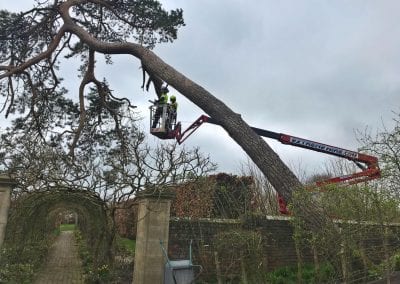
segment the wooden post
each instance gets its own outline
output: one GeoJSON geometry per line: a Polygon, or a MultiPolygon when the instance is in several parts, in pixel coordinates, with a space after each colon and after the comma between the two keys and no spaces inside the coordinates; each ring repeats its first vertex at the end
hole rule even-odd
{"type": "Polygon", "coordinates": [[[166,260],[160,242],[168,252],[168,244],[170,209],[171,201],[174,195],[169,192],[151,191],[146,190],[138,194],[138,217],[136,243],[133,284],[162,284],[164,277],[164,271],[166,260]]]}
{"type": "Polygon", "coordinates": [[[339,252],[341,264],[342,273],[343,279],[343,283],[348,283],[348,269],[346,253],[346,243],[344,239],[342,231],[343,231],[341,227],[339,230],[340,238],[341,236],[340,252],[339,252]]]}
{"type": "Polygon", "coordinates": [[[314,264],[315,268],[316,280],[317,283],[320,283],[321,274],[320,271],[320,264],[319,260],[318,251],[316,245],[316,241],[314,236],[311,244],[313,253],[314,264]]]}
{"type": "Polygon", "coordinates": [[[388,239],[389,235],[388,224],[384,224],[384,228],[383,243],[385,259],[386,267],[385,266],[386,276],[386,283],[389,284],[391,283],[390,277],[390,273],[391,275],[389,260],[390,262],[389,247],[389,243],[388,239]]]}
{"type": "Polygon", "coordinates": [[[302,276],[303,262],[301,252],[301,250],[299,238],[294,238],[295,242],[295,248],[297,260],[297,283],[302,283],[302,276]]]}
{"type": "Polygon", "coordinates": [[[242,251],[240,254],[241,255],[240,259],[241,269],[241,274],[242,284],[246,284],[250,283],[248,281],[246,269],[245,264],[246,266],[243,253],[242,251]]]}
{"type": "Polygon", "coordinates": [[[218,284],[222,284],[223,283],[221,275],[221,271],[220,264],[219,260],[218,253],[217,251],[214,251],[215,264],[216,266],[217,282],[218,284]]]}

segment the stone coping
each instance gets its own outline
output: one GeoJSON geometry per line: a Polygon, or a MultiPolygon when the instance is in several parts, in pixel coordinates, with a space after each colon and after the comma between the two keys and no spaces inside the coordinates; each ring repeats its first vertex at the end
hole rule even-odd
{"type": "MultiPolygon", "coordinates": [[[[213,218],[200,218],[182,217],[171,217],[170,220],[173,221],[198,221],[203,222],[222,223],[234,223],[232,224],[238,223],[242,223],[242,219],[233,219],[213,218]]],[[[267,215],[263,216],[260,216],[268,220],[290,220],[291,218],[292,217],[282,216],[278,216],[267,215]]]]}
{"type": "Polygon", "coordinates": [[[166,189],[162,190],[152,189],[147,189],[137,193],[136,196],[139,199],[147,198],[156,199],[167,199],[171,200],[175,198],[175,193],[170,190],[166,189]]]}
{"type": "MultiPolygon", "coordinates": [[[[170,221],[185,221],[189,222],[194,221],[202,222],[219,223],[228,223],[233,224],[240,223],[243,221],[240,219],[234,219],[212,218],[203,218],[181,217],[170,217],[170,221]]],[[[332,221],[337,224],[343,224],[366,225],[370,225],[375,226],[380,225],[396,227],[400,227],[400,223],[392,222],[386,222],[380,223],[372,221],[365,221],[349,220],[333,219],[332,221]]],[[[288,221],[292,219],[292,217],[284,216],[265,215],[263,216],[259,216],[266,220],[277,221],[281,220],[282,221],[288,221]]]]}

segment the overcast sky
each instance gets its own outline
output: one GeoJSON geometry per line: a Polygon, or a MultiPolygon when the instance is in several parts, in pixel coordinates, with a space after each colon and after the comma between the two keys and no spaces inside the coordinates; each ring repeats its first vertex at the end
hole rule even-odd
{"type": "MultiPolygon", "coordinates": [[[[242,116],[247,123],[253,126],[309,139],[353,150],[359,148],[354,131],[369,127],[375,132],[384,122],[390,129],[392,125],[393,111],[400,112],[400,1],[319,1],[213,0],[167,0],[162,2],[167,9],[183,8],[186,25],[178,32],[178,41],[156,47],[154,51],[166,62],[206,89],[242,116]]],[[[246,161],[246,155],[226,133],[222,128],[211,125],[203,125],[186,143],[187,147],[198,146],[218,164],[220,171],[238,173],[241,163],[246,161]]],[[[146,120],[148,113],[148,99],[154,98],[153,94],[143,92],[140,88],[142,79],[138,61],[134,58],[126,56],[115,57],[113,66],[99,66],[97,76],[106,75],[116,95],[130,98],[139,108],[146,120]]],[[[266,140],[285,162],[292,165],[300,164],[310,173],[318,171],[328,159],[327,155],[283,145],[278,142],[266,140]]],[[[178,120],[182,121],[184,128],[204,112],[172,89],[171,94],[176,94],[179,105],[178,120]]],[[[1,0],[0,8],[16,11],[21,8],[29,8],[32,1],[1,0]]],[[[77,91],[79,85],[73,75],[78,66],[67,66],[72,70],[65,77],[77,91]]]]}

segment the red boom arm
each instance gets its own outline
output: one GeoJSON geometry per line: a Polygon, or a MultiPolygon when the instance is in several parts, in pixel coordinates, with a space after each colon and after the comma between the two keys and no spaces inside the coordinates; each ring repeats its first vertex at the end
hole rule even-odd
{"type": "MultiPolygon", "coordinates": [[[[289,135],[270,131],[258,128],[251,127],[258,135],[274,139],[279,141],[284,144],[307,149],[347,159],[353,161],[362,171],[353,174],[332,178],[322,181],[316,182],[315,186],[322,186],[330,184],[346,182],[352,184],[363,182],[370,180],[375,179],[380,177],[380,171],[377,157],[372,156],[321,143],[305,139],[289,135]]],[[[220,125],[220,124],[211,118],[205,115],[202,115],[193,123],[185,131],[181,132],[181,125],[179,122],[177,125],[171,136],[176,138],[177,142],[181,144],[195,131],[205,122],[220,125]]],[[[278,195],[279,211],[283,214],[288,214],[285,200],[278,195]]]]}

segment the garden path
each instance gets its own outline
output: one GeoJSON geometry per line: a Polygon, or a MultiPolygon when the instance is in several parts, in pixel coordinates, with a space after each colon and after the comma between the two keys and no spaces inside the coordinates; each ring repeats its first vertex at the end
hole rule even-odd
{"type": "Polygon", "coordinates": [[[61,231],[60,235],[57,238],[50,250],[47,262],[37,276],[35,284],[83,284],[83,272],[81,262],[79,258],[76,243],[74,238],[73,231],[61,231]]]}

